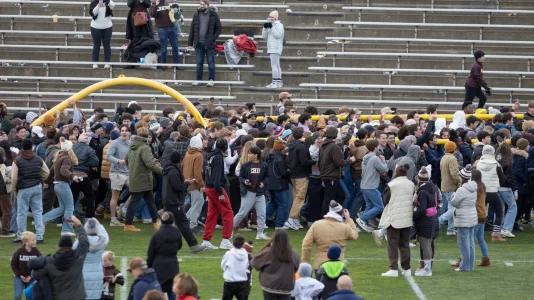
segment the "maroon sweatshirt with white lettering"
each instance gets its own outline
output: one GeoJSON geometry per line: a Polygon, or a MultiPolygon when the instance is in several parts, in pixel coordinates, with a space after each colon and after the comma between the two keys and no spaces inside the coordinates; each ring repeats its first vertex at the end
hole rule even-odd
{"type": "Polygon", "coordinates": [[[20,277],[21,275],[25,277],[30,276],[31,271],[28,265],[29,261],[38,257],[42,256],[40,252],[36,247],[31,249],[31,251],[27,251],[24,245],[17,249],[13,255],[11,262],[11,267],[13,272],[16,277],[20,277]]]}

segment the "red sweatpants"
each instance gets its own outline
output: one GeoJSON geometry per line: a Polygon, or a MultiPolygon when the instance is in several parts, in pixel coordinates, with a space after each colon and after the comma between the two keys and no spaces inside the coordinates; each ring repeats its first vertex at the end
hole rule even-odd
{"type": "Polygon", "coordinates": [[[205,192],[208,198],[208,209],[203,240],[210,241],[212,237],[217,223],[219,212],[222,214],[223,227],[222,234],[222,239],[228,239],[231,237],[233,229],[233,213],[230,202],[229,198],[224,188],[223,189],[224,196],[225,198],[224,202],[221,202],[217,193],[214,188],[205,188],[205,192]]]}

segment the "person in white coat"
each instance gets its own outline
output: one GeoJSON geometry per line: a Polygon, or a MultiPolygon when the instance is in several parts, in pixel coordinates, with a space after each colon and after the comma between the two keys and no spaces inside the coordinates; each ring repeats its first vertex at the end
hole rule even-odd
{"type": "Polygon", "coordinates": [[[471,165],[468,165],[460,171],[460,175],[463,180],[463,184],[456,192],[451,201],[453,208],[454,223],[458,230],[457,241],[460,250],[461,258],[459,266],[455,271],[473,271],[475,260],[474,229],[478,222],[476,206],[478,185],[475,181],[471,181],[471,165]]]}
{"type": "Polygon", "coordinates": [[[283,48],[284,32],[284,27],[282,23],[278,20],[279,16],[278,11],[275,10],[270,13],[266,23],[264,23],[264,27],[262,33],[263,39],[267,41],[267,53],[269,53],[272,70],[272,83],[265,87],[272,88],[280,88],[283,86],[281,78],[282,74],[280,64],[280,57],[282,53],[283,48]]]}
{"type": "Polygon", "coordinates": [[[395,171],[395,178],[388,183],[391,196],[383,212],[379,225],[380,228],[387,228],[388,256],[390,264],[390,268],[388,272],[381,274],[385,277],[398,277],[398,271],[399,251],[402,270],[402,274],[406,276],[411,276],[410,261],[410,250],[409,245],[410,233],[413,222],[413,210],[414,212],[413,200],[415,184],[406,177],[410,167],[407,163],[397,167],[395,171]]]}

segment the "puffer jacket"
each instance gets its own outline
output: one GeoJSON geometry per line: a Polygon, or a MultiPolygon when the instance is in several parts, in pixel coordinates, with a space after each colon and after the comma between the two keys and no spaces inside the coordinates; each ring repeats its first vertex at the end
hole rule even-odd
{"type": "MultiPolygon", "coordinates": [[[[102,255],[109,241],[109,236],[103,225],[98,225],[97,229],[98,231],[98,235],[88,235],[89,243],[89,250],[84,261],[83,270],[84,285],[86,293],[86,299],[101,299],[102,295],[103,279],[102,255]]],[[[78,240],[73,245],[73,249],[78,248],[78,240]]]]}
{"type": "Polygon", "coordinates": [[[485,154],[487,155],[482,155],[476,166],[477,169],[481,171],[482,175],[482,181],[486,186],[486,193],[497,193],[500,186],[500,182],[499,178],[498,169],[502,173],[500,166],[493,155],[485,154]]]}
{"type": "Polygon", "coordinates": [[[147,138],[134,135],[131,139],[131,144],[125,158],[126,163],[130,172],[129,175],[130,192],[141,192],[153,190],[153,176],[152,171],[162,176],[162,168],[155,163],[150,147],[147,144],[147,138]]]}
{"type": "Polygon", "coordinates": [[[88,144],[81,142],[73,145],[73,150],[76,155],[78,159],[78,165],[74,165],[74,170],[85,173],[85,174],[89,174],[91,168],[94,168],[98,166],[100,162],[96,154],[95,150],[91,148],[88,144]]]}
{"type": "Polygon", "coordinates": [[[111,140],[104,146],[103,151],[102,161],[101,168],[101,178],[104,179],[108,179],[110,178],[109,175],[111,167],[111,162],[108,161],[106,157],[108,157],[106,155],[111,143],[111,140]]]}
{"type": "Polygon", "coordinates": [[[477,183],[473,181],[468,182],[463,184],[456,192],[453,197],[451,201],[452,206],[454,207],[453,212],[454,219],[454,223],[456,227],[472,227],[476,226],[478,222],[476,205],[477,199],[477,183]]]}
{"type": "Polygon", "coordinates": [[[280,21],[276,21],[272,24],[272,28],[263,28],[262,35],[263,35],[263,39],[267,41],[267,54],[276,54],[281,55],[283,48],[283,42],[285,33],[284,32],[284,26],[280,21]]]}
{"type": "Polygon", "coordinates": [[[526,162],[528,157],[528,153],[526,151],[517,149],[518,148],[512,148],[512,153],[514,154],[513,169],[516,184],[518,191],[518,193],[523,194],[528,194],[528,180],[526,162]]]}
{"type": "Polygon", "coordinates": [[[353,180],[361,180],[362,174],[362,164],[363,158],[368,152],[368,150],[366,146],[365,147],[365,142],[360,140],[356,140],[354,143],[354,147],[350,149],[351,155],[355,157],[355,162],[351,164],[351,176],[353,180]]]}
{"type": "Polygon", "coordinates": [[[415,184],[405,176],[401,176],[394,179],[388,183],[391,193],[390,201],[383,211],[382,216],[380,220],[379,227],[384,228],[391,226],[397,229],[407,228],[413,226],[413,197],[415,184]]]}

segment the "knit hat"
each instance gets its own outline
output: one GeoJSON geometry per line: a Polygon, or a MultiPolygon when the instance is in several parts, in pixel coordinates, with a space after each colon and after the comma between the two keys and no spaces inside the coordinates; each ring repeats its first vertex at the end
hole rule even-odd
{"type": "Polygon", "coordinates": [[[97,222],[95,218],[89,218],[86,222],[84,227],[87,234],[88,235],[97,235],[98,233],[97,222]]]}
{"type": "Polygon", "coordinates": [[[327,138],[334,139],[336,138],[338,133],[338,129],[330,126],[326,128],[325,135],[323,135],[327,138]]]}
{"type": "Polygon", "coordinates": [[[281,151],[284,150],[285,146],[284,142],[280,139],[276,138],[274,142],[273,149],[277,151],[281,151]]]}
{"type": "Polygon", "coordinates": [[[228,119],[225,117],[220,117],[219,120],[219,122],[223,123],[223,124],[225,127],[228,126],[228,119]]]}
{"type": "Polygon", "coordinates": [[[485,56],[485,53],[481,50],[475,50],[473,54],[475,59],[477,59],[483,56],[485,56]]]}
{"type": "Polygon", "coordinates": [[[78,138],[78,142],[85,143],[89,144],[89,134],[85,133],[82,133],[78,138]]]}
{"type": "Polygon", "coordinates": [[[149,130],[152,131],[156,131],[160,128],[160,124],[155,120],[151,120],[149,123],[149,130]]]}
{"type": "Polygon", "coordinates": [[[459,172],[460,176],[461,177],[466,180],[467,180],[471,179],[472,167],[472,166],[473,165],[469,164],[466,166],[459,172]]]}
{"type": "MultiPolygon", "coordinates": [[[[102,123],[98,122],[96,123],[91,127],[91,131],[94,132],[100,128],[104,127],[103,126],[102,123]]],[[[64,124],[63,122],[63,125],[61,125],[62,123],[61,121],[57,126],[57,128],[61,128],[64,124]]]]}
{"type": "Polygon", "coordinates": [[[172,212],[166,211],[161,215],[161,222],[162,224],[171,225],[174,223],[174,214],[173,216],[172,212]]]}
{"type": "Polygon", "coordinates": [[[31,111],[26,114],[26,122],[28,123],[32,123],[38,116],[35,112],[31,112],[31,111]]]}
{"type": "Polygon", "coordinates": [[[198,134],[190,139],[190,145],[189,143],[190,148],[201,149],[202,149],[202,136],[199,132],[198,134]]]}
{"type": "Polygon", "coordinates": [[[66,140],[65,137],[61,136],[60,139],[61,150],[68,151],[72,150],[73,145],[71,141],[70,140],[66,140]]]}
{"type": "MultiPolygon", "coordinates": [[[[47,126],[52,126],[54,122],[54,120],[55,120],[53,115],[51,114],[47,115],[45,115],[44,118],[44,124],[47,126]]],[[[1,129],[4,130],[3,128],[1,129]]],[[[1,125],[3,126],[3,124],[1,125]]]]}
{"type": "Polygon", "coordinates": [[[526,150],[526,148],[527,148],[529,144],[528,140],[524,139],[525,138],[521,138],[517,140],[516,145],[519,150],[526,150]]]}
{"type": "Polygon", "coordinates": [[[282,133],[281,138],[284,139],[288,137],[288,136],[292,134],[292,131],[289,129],[287,129],[282,133]]]}
{"type": "Polygon", "coordinates": [[[301,263],[300,263],[299,267],[298,272],[300,278],[311,277],[312,273],[312,268],[310,264],[305,262],[301,263]]]}
{"type": "Polygon", "coordinates": [[[314,132],[311,136],[310,138],[312,143],[316,143],[315,142],[317,139],[318,138],[322,136],[320,132],[314,132]]]}
{"type": "Polygon", "coordinates": [[[103,124],[104,131],[107,133],[111,133],[111,131],[112,131],[114,127],[113,123],[109,122],[107,122],[103,124]]]}
{"type": "Polygon", "coordinates": [[[119,132],[116,130],[112,130],[110,134],[110,136],[111,140],[115,140],[120,137],[120,132],[119,132]]]}
{"type": "Polygon", "coordinates": [[[58,247],[60,248],[72,248],[73,244],[72,240],[70,236],[63,235],[62,237],[61,235],[59,240],[58,247]]]}
{"type": "Polygon", "coordinates": [[[165,117],[161,118],[159,123],[162,128],[166,128],[172,124],[172,121],[168,118],[165,117]]]}
{"type": "Polygon", "coordinates": [[[244,129],[240,129],[238,130],[237,130],[235,134],[236,138],[237,138],[241,136],[247,135],[247,133],[244,129]]]}
{"type": "Polygon", "coordinates": [[[181,161],[182,155],[177,151],[173,151],[171,154],[170,158],[170,162],[173,164],[177,164],[181,161]]]}
{"type": "Polygon", "coordinates": [[[340,212],[344,209],[343,208],[339,203],[334,200],[331,200],[329,204],[329,212],[339,213],[340,212]]]}
{"type": "Polygon", "coordinates": [[[430,179],[428,171],[426,168],[426,167],[423,166],[420,171],[419,171],[417,176],[418,180],[422,182],[426,182],[430,179]]]}
{"type": "Polygon", "coordinates": [[[272,129],[272,135],[275,136],[279,136],[283,133],[284,129],[283,127],[279,126],[273,126],[272,129]]]}
{"type": "Polygon", "coordinates": [[[33,126],[31,130],[31,132],[35,134],[40,138],[41,138],[45,135],[43,135],[43,131],[42,127],[38,126],[33,126]]]}
{"type": "Polygon", "coordinates": [[[494,155],[495,151],[495,148],[493,146],[489,145],[484,145],[483,149],[482,150],[482,155],[494,155]]]}
{"type": "Polygon", "coordinates": [[[333,245],[329,247],[327,254],[327,258],[331,260],[338,260],[341,254],[341,250],[340,246],[337,245],[333,245]]]}
{"type": "Polygon", "coordinates": [[[451,141],[447,141],[445,144],[445,152],[448,153],[452,153],[456,150],[457,146],[456,143],[455,143],[451,141]]]}
{"type": "Polygon", "coordinates": [[[273,10],[269,15],[269,17],[271,17],[277,20],[279,19],[279,14],[277,10],[273,10]]]}

